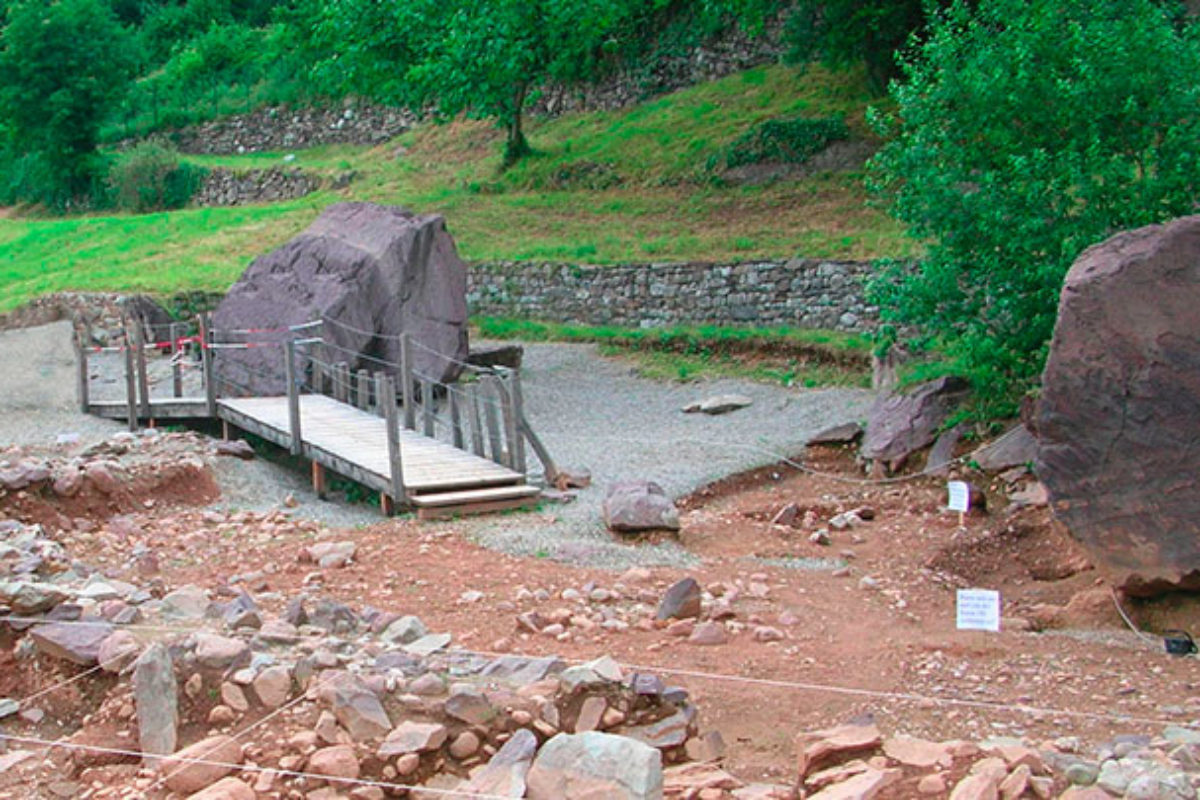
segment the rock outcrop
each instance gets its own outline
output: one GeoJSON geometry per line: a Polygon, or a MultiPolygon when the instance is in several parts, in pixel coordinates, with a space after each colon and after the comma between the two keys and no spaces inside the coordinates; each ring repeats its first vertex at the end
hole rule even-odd
{"type": "Polygon", "coordinates": [[[1147,596],[1167,589],[1200,589],[1200,495],[1197,491],[1200,451],[1195,445],[1200,403],[1200,221],[1195,216],[1123,233],[1085,251],[1069,271],[1061,295],[1059,313],[1044,375],[1037,422],[1040,444],[1037,472],[1047,487],[1054,512],[1089,551],[1097,565],[1128,593],[1147,596]]]}
{"type": "Polygon", "coordinates": [[[909,392],[881,395],[872,408],[861,447],[861,453],[864,458],[886,462],[898,466],[911,454],[933,443],[941,426],[959,402],[966,397],[968,386],[964,379],[948,376],[922,384],[909,392]]]}
{"type": "MultiPolygon", "coordinates": [[[[250,337],[258,342],[282,341],[290,336],[286,328],[323,318],[324,360],[349,362],[352,368],[382,369],[380,362],[400,363],[400,333],[411,335],[414,369],[419,375],[442,381],[453,380],[467,356],[466,270],[440,215],[417,215],[401,208],[363,203],[330,205],[308,229],[273,252],[254,260],[214,313],[213,326],[216,331],[256,330],[250,337]]],[[[232,393],[267,395],[285,392],[282,348],[219,349],[216,364],[218,380],[232,393]]],[[[310,367],[307,351],[301,348],[300,370],[310,367]]]]}

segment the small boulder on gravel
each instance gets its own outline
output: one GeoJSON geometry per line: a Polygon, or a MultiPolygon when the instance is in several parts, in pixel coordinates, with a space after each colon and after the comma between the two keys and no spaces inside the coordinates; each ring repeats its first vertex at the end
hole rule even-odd
{"type": "Polygon", "coordinates": [[[680,527],[679,512],[675,505],[666,495],[661,486],[652,481],[617,483],[610,487],[603,505],[603,514],[606,525],[612,531],[622,533],[632,533],[655,530],[677,531],[680,527]]]}
{"type": "Polygon", "coordinates": [[[55,658],[63,659],[82,666],[92,666],[97,664],[101,646],[112,632],[114,627],[106,623],[73,624],[69,623],[52,623],[35,627],[31,632],[32,638],[39,651],[55,658]]]}
{"type": "Polygon", "coordinates": [[[702,413],[710,415],[719,415],[750,406],[753,402],[751,398],[738,394],[723,394],[690,403],[682,408],[683,413],[702,413]]]}
{"type": "Polygon", "coordinates": [[[947,376],[920,385],[910,392],[881,396],[872,408],[861,447],[861,453],[864,458],[892,463],[901,462],[913,453],[933,443],[943,423],[958,404],[967,396],[969,385],[961,378],[947,376]]]}
{"type": "Polygon", "coordinates": [[[185,748],[177,753],[178,761],[167,761],[164,765],[165,784],[172,790],[184,794],[192,794],[210,786],[230,773],[243,759],[242,745],[230,736],[220,735],[210,737],[185,748]]]}

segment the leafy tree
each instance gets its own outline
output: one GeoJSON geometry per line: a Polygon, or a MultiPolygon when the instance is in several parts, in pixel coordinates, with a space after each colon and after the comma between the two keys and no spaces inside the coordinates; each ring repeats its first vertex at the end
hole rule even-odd
{"type": "Polygon", "coordinates": [[[924,28],[929,9],[948,6],[951,0],[811,0],[800,0],[788,18],[785,29],[785,38],[789,45],[787,60],[795,64],[817,59],[832,69],[843,69],[865,64],[869,83],[874,93],[883,95],[890,80],[899,75],[899,56],[909,38],[924,28]]]}
{"type": "Polygon", "coordinates": [[[928,242],[928,251],[914,276],[892,269],[875,284],[875,293],[890,320],[917,325],[942,338],[949,352],[973,379],[987,413],[1011,411],[1013,399],[1035,382],[1042,368],[1064,273],[1082,250],[1120,230],[1193,212],[1200,187],[1200,45],[1195,30],[1178,26],[1171,12],[1149,0],[980,0],[976,11],[960,3],[933,20],[925,43],[904,62],[905,79],[892,87],[896,113],[876,120],[881,131],[894,137],[873,160],[871,182],[912,235],[928,242]]]}
{"type": "Polygon", "coordinates": [[[12,174],[29,176],[29,181],[16,192],[24,199],[44,200],[60,206],[86,192],[99,172],[96,144],[100,123],[126,89],[134,61],[131,36],[118,23],[110,7],[102,0],[21,0],[9,7],[8,21],[0,35],[0,125],[7,130],[7,147],[12,159],[25,162],[24,168],[14,168],[12,174]]]}

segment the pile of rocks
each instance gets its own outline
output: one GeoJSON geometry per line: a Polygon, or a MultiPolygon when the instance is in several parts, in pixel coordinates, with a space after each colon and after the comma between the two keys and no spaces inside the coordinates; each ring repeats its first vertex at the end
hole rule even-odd
{"type": "MultiPolygon", "coordinates": [[[[295,167],[276,167],[235,172],[224,168],[211,169],[204,177],[200,187],[191,202],[197,206],[234,206],[252,203],[274,202],[299,198],[307,195],[322,187],[320,178],[295,167]]],[[[349,177],[342,177],[334,181],[343,185],[349,182],[349,177]]]]}
{"type": "Polygon", "coordinates": [[[1114,798],[1169,800],[1192,800],[1200,783],[1200,731],[1170,726],[1158,740],[1147,736],[1120,736],[1111,744],[1099,748],[1092,760],[1078,756],[1080,741],[1069,736],[1034,745],[1015,738],[993,738],[976,743],[958,740],[938,742],[902,735],[885,738],[874,723],[860,723],[800,734],[795,740],[799,771],[797,791],[810,800],[845,800],[874,797],[882,793],[897,797],[947,797],[957,800],[1017,800],[1021,798],[1058,798],[1062,800],[1110,800],[1114,798]]]}
{"type": "MultiPolygon", "coordinates": [[[[554,598],[546,589],[517,588],[514,606],[534,606],[515,615],[517,636],[522,639],[537,636],[551,637],[561,642],[585,640],[598,632],[617,633],[631,629],[662,632],[665,640],[647,646],[653,652],[680,640],[698,647],[723,645],[744,634],[760,644],[783,641],[786,635],[778,628],[767,625],[756,613],[745,613],[737,607],[738,599],[762,600],[772,592],[766,573],[753,573],[748,581],[714,582],[703,588],[694,578],[683,578],[660,592],[643,585],[652,577],[646,569],[632,568],[607,588],[590,582],[579,588],[567,587],[554,598]],[[547,609],[536,608],[555,599],[563,604],[547,609]]],[[[507,636],[492,642],[493,649],[509,649],[515,642],[507,636]]]]}
{"type": "Polygon", "coordinates": [[[237,154],[275,150],[304,149],[325,144],[362,144],[373,145],[388,141],[409,129],[415,120],[415,116],[405,110],[360,104],[353,107],[305,108],[272,107],[260,109],[248,114],[232,116],[173,132],[169,138],[181,152],[193,154],[237,154]]]}

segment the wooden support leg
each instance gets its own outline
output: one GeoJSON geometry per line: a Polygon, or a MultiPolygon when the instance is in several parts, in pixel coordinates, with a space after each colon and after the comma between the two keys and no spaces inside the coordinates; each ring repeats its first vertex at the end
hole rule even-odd
{"type": "Polygon", "coordinates": [[[231,437],[231,433],[229,423],[227,420],[222,419],[221,423],[222,427],[222,440],[229,441],[231,437]]]}
{"type": "Polygon", "coordinates": [[[395,504],[391,497],[386,494],[382,493],[380,495],[380,502],[381,510],[384,515],[389,517],[395,515],[395,504]]]}
{"type": "Polygon", "coordinates": [[[314,493],[322,500],[327,499],[327,485],[325,467],[318,462],[314,461],[311,464],[312,485],[314,493]]]}

